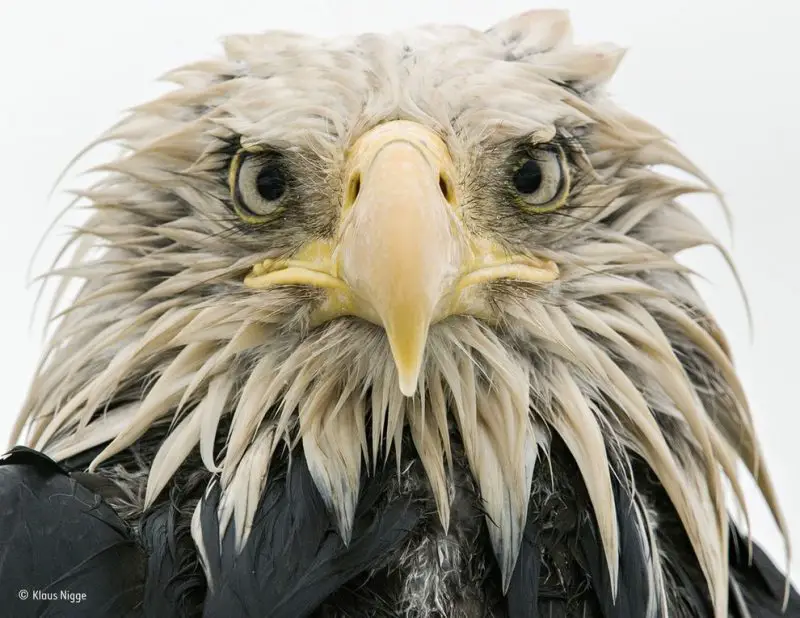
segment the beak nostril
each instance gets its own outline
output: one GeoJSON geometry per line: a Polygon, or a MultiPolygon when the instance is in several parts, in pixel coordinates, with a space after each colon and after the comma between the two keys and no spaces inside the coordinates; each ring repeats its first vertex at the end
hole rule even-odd
{"type": "Polygon", "coordinates": [[[453,198],[453,191],[449,182],[444,173],[439,173],[439,187],[441,192],[443,196],[447,202],[452,204],[453,198]]]}
{"type": "Polygon", "coordinates": [[[347,204],[350,205],[354,203],[358,197],[360,192],[361,184],[361,177],[360,172],[355,172],[352,177],[348,186],[347,195],[347,204]]]}

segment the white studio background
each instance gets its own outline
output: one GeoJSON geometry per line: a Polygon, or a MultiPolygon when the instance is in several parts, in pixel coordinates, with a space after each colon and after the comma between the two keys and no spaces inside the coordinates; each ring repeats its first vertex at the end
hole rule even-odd
{"type": "MultiPolygon", "coordinates": [[[[707,278],[699,283],[708,302],[728,334],[749,396],[778,491],[792,529],[795,547],[800,547],[800,418],[797,411],[800,386],[800,278],[800,197],[795,186],[800,173],[800,127],[797,86],[800,51],[800,3],[795,0],[672,0],[652,3],[639,0],[563,0],[543,5],[569,8],[579,42],[611,41],[630,49],[611,88],[618,102],[664,129],[724,190],[735,217],[733,243],[717,206],[708,198],[691,199],[698,213],[732,250],[753,307],[754,331],[752,335],[732,276],[714,251],[696,250],[685,259],[707,278]]],[[[283,29],[329,34],[392,30],[427,22],[456,22],[483,29],[507,16],[536,7],[533,0],[404,0],[400,3],[363,0],[292,0],[285,2],[245,0],[140,0],[131,3],[102,0],[0,0],[0,405],[0,452],[22,401],[41,348],[42,319],[29,326],[37,289],[28,286],[28,266],[38,240],[69,198],[64,190],[81,186],[85,179],[71,172],[51,197],[47,195],[60,172],[79,150],[119,118],[123,110],[167,90],[154,79],[173,67],[220,53],[219,38],[228,33],[283,29]]],[[[783,560],[780,537],[750,483],[755,534],[773,557],[783,560]]],[[[63,225],[50,235],[32,270],[41,274],[66,235],[63,225]]],[[[79,162],[78,172],[102,160],[102,149],[79,162]]],[[[793,576],[800,581],[800,561],[794,561],[793,576]]]]}

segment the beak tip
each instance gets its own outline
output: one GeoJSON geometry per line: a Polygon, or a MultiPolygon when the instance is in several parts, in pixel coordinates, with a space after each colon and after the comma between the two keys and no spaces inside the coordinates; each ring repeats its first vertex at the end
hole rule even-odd
{"type": "Polygon", "coordinates": [[[428,319],[422,320],[413,320],[411,325],[406,324],[403,328],[394,327],[390,324],[386,326],[391,352],[395,362],[400,390],[405,397],[412,397],[418,392],[418,383],[424,362],[424,353],[428,332],[428,319]]]}
{"type": "Polygon", "coordinates": [[[404,396],[409,398],[414,396],[417,391],[417,375],[405,374],[407,375],[401,375],[399,381],[400,390],[404,396]]]}

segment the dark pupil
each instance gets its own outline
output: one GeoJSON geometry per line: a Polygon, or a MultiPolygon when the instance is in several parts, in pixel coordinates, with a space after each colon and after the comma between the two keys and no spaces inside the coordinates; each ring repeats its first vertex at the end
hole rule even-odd
{"type": "Polygon", "coordinates": [[[262,198],[268,201],[273,201],[278,199],[285,193],[287,184],[285,176],[280,166],[273,164],[267,164],[260,172],[256,181],[258,192],[262,198]]]}
{"type": "Polygon", "coordinates": [[[513,182],[516,189],[523,194],[530,194],[535,192],[540,187],[542,180],[542,171],[538,162],[532,159],[530,159],[523,164],[516,172],[513,178],[513,182]]]}

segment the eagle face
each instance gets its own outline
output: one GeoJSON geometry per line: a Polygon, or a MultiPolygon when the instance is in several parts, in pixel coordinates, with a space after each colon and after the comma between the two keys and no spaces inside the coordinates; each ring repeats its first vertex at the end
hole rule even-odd
{"type": "MultiPolygon", "coordinates": [[[[71,262],[55,274],[84,281],[77,298],[66,306],[19,423],[28,427],[27,441],[59,460],[104,443],[95,468],[129,447],[155,426],[171,427],[149,467],[146,504],[152,504],[194,448],[222,487],[221,526],[233,526],[240,545],[245,542],[272,461],[286,445],[301,445],[314,481],[344,540],[350,539],[361,479],[394,452],[398,461],[406,432],[426,473],[443,531],[448,531],[453,495],[453,444],[456,440],[479,490],[491,541],[506,588],[520,549],[535,468],[545,465],[553,436],[567,444],[589,494],[612,583],[616,584],[620,540],[612,479],[629,486],[631,460],[643,460],[665,488],[695,553],[718,612],[727,604],[727,519],[721,482],[726,477],[743,500],[734,470],[738,458],[755,472],[762,460],[747,405],[720,333],[676,257],[679,250],[717,242],[676,198],[715,187],[659,131],[615,106],[603,90],[623,54],[616,47],[573,45],[565,13],[534,10],[482,32],[463,27],[428,27],[402,33],[327,40],[281,32],[227,38],[224,56],[177,69],[166,77],[179,88],[134,110],[99,140],[123,144],[123,156],[102,167],[105,177],[81,195],[94,208],[90,221],[73,237],[71,262]],[[654,171],[653,165],[670,165],[696,177],[694,184],[654,171]]],[[[782,525],[768,476],[762,471],[756,479],[782,525]]],[[[635,519],[644,532],[653,525],[643,508],[635,519]]]]}

